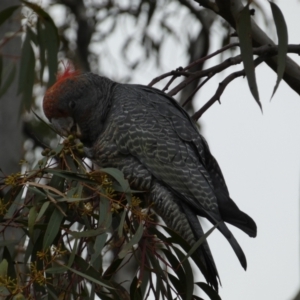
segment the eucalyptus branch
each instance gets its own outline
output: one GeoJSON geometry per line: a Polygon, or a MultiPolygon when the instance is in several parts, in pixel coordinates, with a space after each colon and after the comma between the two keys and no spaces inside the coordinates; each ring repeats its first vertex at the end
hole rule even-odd
{"type": "Polygon", "coordinates": [[[221,63],[208,69],[199,71],[194,73],[175,87],[168,93],[169,96],[173,96],[175,95],[193,81],[198,79],[202,77],[211,76],[224,70],[231,66],[241,63],[242,61],[241,55],[238,55],[234,57],[231,57],[227,59],[221,63]]]}
{"type": "MultiPolygon", "coordinates": [[[[174,96],[188,85],[195,80],[199,80],[200,78],[207,77],[189,96],[185,101],[183,105],[184,106],[188,103],[199,89],[212,77],[216,74],[221,72],[230,67],[238,64],[242,62],[241,54],[227,59],[219,64],[207,69],[195,72],[188,72],[186,71],[198,64],[200,64],[209,59],[223,52],[228,49],[239,46],[239,43],[232,43],[206,56],[201,58],[194,62],[183,68],[179,67],[177,70],[168,72],[159,76],[155,78],[150,82],[149,86],[152,86],[163,79],[172,76],[162,91],[166,91],[177,77],[184,76],[186,78],[166,94],[170,96],[174,96]]],[[[278,45],[268,45],[270,44],[254,48],[253,50],[253,54],[263,58],[264,61],[278,54],[278,45]]],[[[289,44],[288,47],[287,52],[290,53],[300,54],[300,44],[289,44]]]]}
{"type": "MultiPolygon", "coordinates": [[[[213,4],[209,1],[205,0],[193,0],[206,8],[210,9],[223,18],[227,21],[234,30],[236,30],[236,21],[239,17],[240,12],[244,7],[241,0],[216,0],[213,4]]],[[[296,92],[300,95],[300,69],[297,63],[296,63],[289,57],[287,57],[286,64],[285,72],[283,78],[290,87],[296,92]]],[[[253,18],[251,20],[252,34],[253,46],[258,47],[265,45],[276,45],[273,41],[257,24],[253,18]]],[[[277,73],[277,66],[278,66],[276,57],[271,57],[266,60],[267,65],[277,73]]]]}
{"type": "MultiPolygon", "coordinates": [[[[157,77],[152,80],[148,85],[148,86],[152,86],[156,84],[156,83],[169,76],[173,76],[177,77],[182,76],[186,76],[193,75],[193,73],[184,72],[182,72],[190,69],[196,65],[201,64],[205,61],[229,49],[234,47],[239,46],[239,43],[231,43],[212,53],[195,61],[187,66],[183,68],[180,67],[175,70],[168,72],[157,77]]],[[[168,89],[166,87],[170,84],[166,84],[168,85],[163,89],[166,90],[168,89]]],[[[171,81],[173,82],[175,78],[171,81]]]]}
{"type": "MultiPolygon", "coordinates": [[[[208,102],[201,107],[192,117],[196,122],[210,106],[211,107],[216,101],[220,102],[220,98],[228,84],[235,79],[242,76],[245,76],[245,72],[246,71],[242,70],[240,71],[234,72],[226,77],[219,85],[218,89],[208,102]]],[[[256,67],[266,59],[263,57],[258,57],[254,62],[254,67],[256,67]]]]}
{"type": "Polygon", "coordinates": [[[184,68],[183,69],[184,71],[189,69],[193,67],[198,64],[202,64],[205,61],[227,50],[231,48],[239,46],[239,43],[231,43],[208,55],[197,60],[184,68]]]}
{"type": "Polygon", "coordinates": [[[210,75],[198,85],[196,89],[194,89],[194,90],[185,101],[182,105],[182,107],[186,106],[193,98],[193,97],[201,87],[209,81],[214,75],[213,73],[212,75],[210,75]]]}

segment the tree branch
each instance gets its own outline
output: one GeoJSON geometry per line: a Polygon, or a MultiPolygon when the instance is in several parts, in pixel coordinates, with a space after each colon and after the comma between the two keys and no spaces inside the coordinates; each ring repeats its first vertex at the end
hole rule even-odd
{"type": "MultiPolygon", "coordinates": [[[[236,30],[236,21],[238,17],[240,12],[244,7],[240,0],[216,0],[214,5],[217,5],[217,8],[208,1],[206,0],[193,0],[203,6],[212,10],[216,13],[222,17],[230,24],[232,28],[236,30]]],[[[300,94],[300,68],[291,58],[287,57],[286,66],[285,72],[283,78],[286,82],[296,93],[300,94]]],[[[256,23],[252,17],[251,21],[252,27],[252,38],[254,47],[259,47],[265,45],[269,45],[274,46],[275,44],[270,38],[256,23]]],[[[277,57],[273,57],[266,60],[267,65],[273,70],[277,73],[277,57]]]]}
{"type": "MultiPolygon", "coordinates": [[[[196,122],[210,106],[211,107],[216,101],[220,101],[220,98],[228,84],[235,79],[242,76],[245,76],[245,72],[246,71],[242,70],[233,73],[227,76],[219,85],[218,89],[208,102],[199,109],[192,117],[196,122]]],[[[263,57],[258,57],[254,62],[254,66],[256,67],[265,60],[264,59],[263,57]]]]}

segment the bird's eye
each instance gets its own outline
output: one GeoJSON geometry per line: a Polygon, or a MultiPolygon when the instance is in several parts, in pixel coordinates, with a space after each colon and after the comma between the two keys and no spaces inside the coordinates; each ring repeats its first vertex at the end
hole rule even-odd
{"type": "Polygon", "coordinates": [[[71,100],[69,103],[69,107],[72,109],[74,109],[76,105],[75,101],[71,100]]]}

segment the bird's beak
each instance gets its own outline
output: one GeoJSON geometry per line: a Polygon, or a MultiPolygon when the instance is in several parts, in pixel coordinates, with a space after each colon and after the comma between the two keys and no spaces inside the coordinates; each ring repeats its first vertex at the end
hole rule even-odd
{"type": "Polygon", "coordinates": [[[66,137],[70,134],[74,125],[74,121],[73,118],[69,117],[65,118],[53,118],[52,117],[51,122],[53,126],[57,132],[66,137]]]}

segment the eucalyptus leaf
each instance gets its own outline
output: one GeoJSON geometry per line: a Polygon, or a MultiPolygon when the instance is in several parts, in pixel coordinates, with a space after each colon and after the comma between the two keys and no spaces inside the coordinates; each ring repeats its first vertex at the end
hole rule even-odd
{"type": "Polygon", "coordinates": [[[271,8],[276,28],[278,39],[278,58],[277,75],[277,79],[271,98],[273,97],[279,85],[279,84],[283,77],[285,71],[286,63],[286,58],[288,47],[288,32],[286,23],[283,15],[279,7],[274,3],[269,1],[271,8]]]}
{"type": "Polygon", "coordinates": [[[36,220],[36,222],[40,220],[44,215],[48,208],[50,203],[50,201],[47,201],[43,203],[38,213],[36,220]]]}
{"type": "Polygon", "coordinates": [[[122,192],[124,192],[129,205],[131,205],[131,190],[128,181],[124,178],[124,174],[119,170],[114,168],[103,168],[105,169],[100,169],[100,171],[107,174],[111,176],[119,183],[123,190],[122,192]]]}
{"type": "Polygon", "coordinates": [[[46,12],[38,5],[27,1],[22,0],[20,1],[29,7],[36,12],[44,26],[43,34],[45,34],[45,40],[44,38],[45,43],[44,45],[47,52],[47,56],[49,72],[49,77],[48,86],[51,86],[55,82],[56,78],[58,60],[57,57],[58,52],[59,40],[57,28],[50,15],[46,12]]]}
{"type": "Polygon", "coordinates": [[[247,80],[248,82],[249,88],[253,96],[262,111],[262,107],[259,99],[259,95],[256,80],[254,64],[253,57],[252,38],[251,19],[249,8],[249,3],[242,10],[239,15],[237,22],[237,31],[240,43],[241,55],[243,62],[247,80]]]}
{"type": "Polygon", "coordinates": [[[69,235],[70,233],[74,238],[78,238],[91,237],[97,236],[106,232],[107,232],[108,229],[105,227],[100,227],[96,229],[87,230],[79,232],[77,231],[69,231],[69,235]]]}
{"type": "Polygon", "coordinates": [[[194,278],[192,268],[189,261],[185,259],[185,255],[177,248],[174,248],[174,250],[176,254],[181,261],[185,274],[185,290],[186,296],[185,294],[186,299],[192,299],[193,292],[194,288],[194,278]]]}
{"type": "Polygon", "coordinates": [[[91,266],[81,258],[77,256],[75,258],[75,262],[81,266],[82,270],[83,271],[79,271],[67,266],[65,266],[63,267],[76,274],[82,277],[103,287],[105,287],[109,289],[114,289],[110,282],[106,281],[107,280],[102,280],[100,274],[91,266]]]}
{"type": "Polygon", "coordinates": [[[11,6],[5,9],[0,12],[0,26],[9,18],[10,18],[15,11],[16,10],[21,6],[19,5],[14,5],[16,6],[11,6]]]}
{"type": "Polygon", "coordinates": [[[34,206],[30,208],[28,216],[28,229],[30,238],[33,238],[33,235],[34,225],[38,214],[35,206],[34,206]]]}
{"type": "Polygon", "coordinates": [[[143,234],[143,225],[144,224],[140,223],[138,229],[137,228],[136,232],[129,242],[126,244],[125,244],[123,248],[118,255],[119,258],[124,258],[128,252],[132,249],[133,245],[137,244],[140,240],[143,234]]]}
{"type": "Polygon", "coordinates": [[[93,249],[94,249],[94,253],[92,254],[90,263],[93,265],[98,258],[98,257],[102,257],[102,251],[106,242],[108,235],[107,233],[103,233],[105,234],[98,235],[96,238],[93,249]]]}
{"type": "Polygon", "coordinates": [[[3,259],[0,264],[0,276],[5,276],[7,275],[8,263],[6,259],[3,259]]]}
{"type": "Polygon", "coordinates": [[[207,284],[203,282],[196,282],[197,285],[209,296],[211,300],[221,300],[221,298],[215,290],[207,284]]]}
{"type": "Polygon", "coordinates": [[[18,94],[22,93],[22,101],[23,105],[28,112],[30,108],[32,101],[32,97],[33,87],[35,75],[35,58],[33,50],[31,44],[31,36],[30,31],[31,31],[30,27],[27,27],[25,38],[22,48],[21,55],[21,59],[19,77],[18,94]]]}
{"type": "Polygon", "coordinates": [[[15,195],[13,202],[9,207],[7,212],[4,217],[6,219],[11,219],[15,213],[17,209],[21,209],[22,205],[23,207],[24,201],[23,194],[24,190],[25,189],[21,188],[18,193],[19,194],[15,195]]]}
{"type": "Polygon", "coordinates": [[[43,243],[43,249],[45,250],[49,247],[50,247],[59,231],[62,224],[61,223],[64,217],[60,210],[56,209],[54,209],[48,223],[46,231],[44,236],[43,243]]]}

